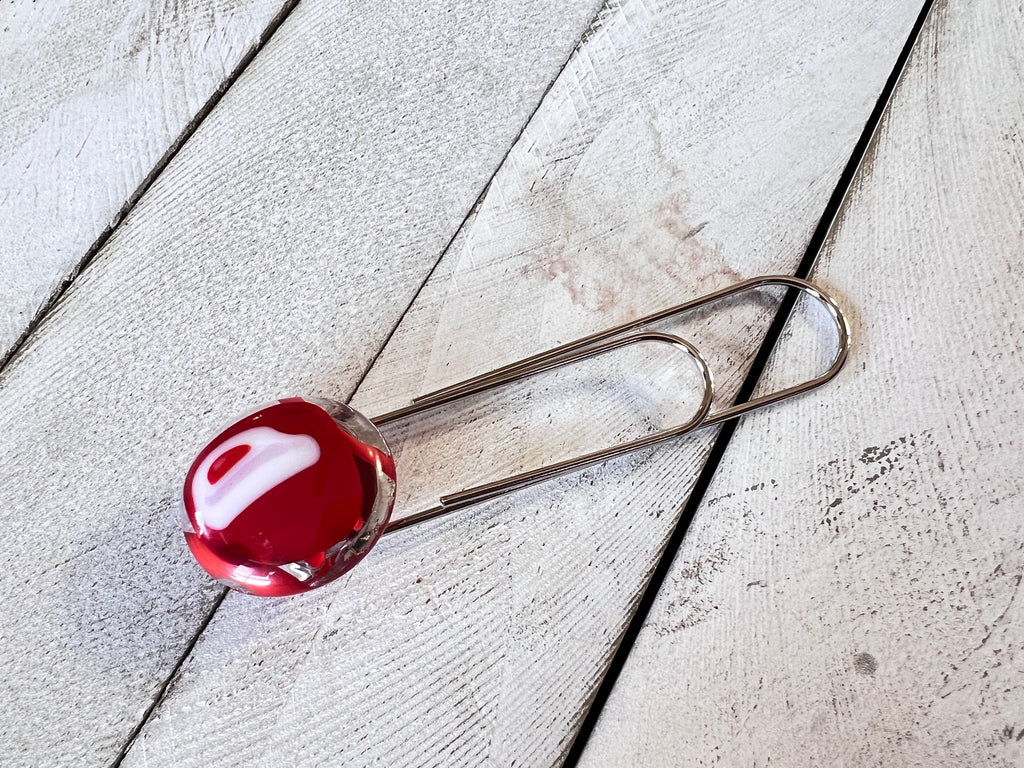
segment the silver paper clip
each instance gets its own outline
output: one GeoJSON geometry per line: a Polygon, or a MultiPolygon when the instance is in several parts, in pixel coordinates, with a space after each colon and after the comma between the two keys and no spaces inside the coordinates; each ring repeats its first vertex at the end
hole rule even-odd
{"type": "Polygon", "coordinates": [[[452,511],[540,482],[740,416],[820,387],[838,375],[848,356],[850,343],[849,326],[843,313],[834,299],[812,283],[792,276],[773,275],[753,278],[632,321],[598,332],[414,399],[413,404],[370,419],[378,427],[541,372],[593,357],[630,344],[649,342],[668,343],[686,351],[699,367],[703,381],[703,397],[694,415],[684,424],[570,459],[442,496],[437,505],[388,523],[384,532],[393,532],[452,511]],[[827,370],[813,379],[714,412],[710,412],[714,391],[713,378],[706,361],[698,349],[688,342],[674,335],[640,330],[661,321],[696,310],[737,294],[769,286],[783,286],[796,289],[820,302],[836,325],[838,340],[835,357],[827,370]]]}

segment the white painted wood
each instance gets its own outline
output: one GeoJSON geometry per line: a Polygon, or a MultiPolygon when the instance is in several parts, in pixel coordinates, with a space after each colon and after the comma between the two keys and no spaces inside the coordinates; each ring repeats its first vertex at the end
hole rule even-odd
{"type": "MultiPolygon", "coordinates": [[[[1024,96],[1020,88],[1024,7],[1018,2],[938,2],[895,97],[879,141],[815,277],[838,292],[851,313],[856,344],[848,368],[830,389],[741,423],[700,513],[581,761],[587,766],[769,765],[806,766],[1019,766],[1024,764],[1024,532],[1021,428],[1024,422],[1020,255],[1024,246],[1024,96]]],[[[796,335],[787,342],[772,378],[777,384],[788,361],[815,351],[796,335]]]]}
{"type": "MultiPolygon", "coordinates": [[[[336,3],[305,0],[293,13],[143,198],[0,378],[0,517],[5,531],[0,612],[0,738],[6,763],[104,765],[113,760],[206,615],[219,589],[200,573],[182,545],[175,506],[183,469],[205,434],[243,408],[288,392],[323,391],[344,399],[360,377],[508,150],[597,9],[594,2],[445,3],[336,3]]],[[[195,734],[180,733],[183,748],[195,734]]]]}
{"type": "MultiPolygon", "coordinates": [[[[492,184],[479,210],[430,280],[354,399],[369,415],[402,404],[414,394],[588,330],[724,285],[743,275],[794,267],[919,9],[916,3],[779,3],[753,10],[746,3],[629,3],[610,8],[554,86],[492,184]]],[[[212,765],[346,762],[361,765],[545,765],[558,762],[639,588],[703,460],[709,442],[706,436],[579,474],[385,539],[357,569],[327,590],[296,599],[264,602],[230,594],[126,760],[126,764],[212,765]]],[[[545,386],[528,399],[524,390],[423,421],[398,447],[402,513],[456,482],[531,464],[573,450],[616,436],[619,417],[657,393],[620,387],[612,396],[590,398],[570,376],[566,397],[545,386]],[[564,435],[535,451],[520,433],[564,435]]],[[[693,323],[699,339],[723,349],[714,356],[725,389],[735,384],[746,347],[759,335],[764,303],[752,302],[713,322],[693,323]]],[[[311,383],[324,388],[324,370],[311,383]]]]}
{"type": "Polygon", "coordinates": [[[79,2],[14,0],[0,7],[0,361],[4,358],[61,284],[72,275],[100,234],[119,216],[121,210],[201,108],[211,98],[284,7],[284,0],[216,0],[212,2],[140,2],[129,0],[79,2]]]}

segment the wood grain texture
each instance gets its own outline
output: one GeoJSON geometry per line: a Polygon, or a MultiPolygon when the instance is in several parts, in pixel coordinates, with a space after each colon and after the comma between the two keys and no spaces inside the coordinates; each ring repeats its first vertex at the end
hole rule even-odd
{"type": "MultiPolygon", "coordinates": [[[[1020,88],[1024,5],[1009,0],[987,3],[947,0],[934,9],[837,233],[816,271],[816,279],[834,289],[852,313],[855,346],[848,368],[828,390],[741,423],[669,580],[615,688],[581,763],[587,766],[766,765],[811,766],[1024,766],[1024,533],[1021,429],[1024,419],[1020,257],[1024,243],[1024,96],[1020,88]]],[[[792,360],[816,356],[812,319],[786,340],[768,380],[777,385],[792,360]]]]}
{"type": "Polygon", "coordinates": [[[442,3],[333,3],[310,0],[297,8],[117,230],[94,261],[4,372],[0,385],[0,514],[5,530],[0,619],[0,742],[10,764],[106,764],[113,760],[204,619],[220,589],[200,574],[180,541],[176,504],[183,470],[205,434],[248,406],[288,392],[320,391],[346,398],[480,194],[596,11],[595,4],[534,0],[514,4],[442,3]]]}
{"type": "Polygon", "coordinates": [[[123,0],[112,2],[32,2],[17,0],[0,5],[0,193],[0,361],[6,355],[65,280],[72,276],[99,236],[121,215],[122,209],[196,115],[258,41],[285,4],[282,0],[228,0],[142,3],[123,0]]]}
{"type": "MultiPolygon", "coordinates": [[[[576,335],[735,281],[739,276],[794,267],[920,7],[915,3],[780,3],[754,9],[743,3],[629,3],[607,7],[515,146],[476,212],[420,295],[353,400],[368,415],[401,405],[412,395],[576,335]]],[[[558,762],[641,585],[707,451],[709,436],[632,457],[389,537],[356,569],[329,590],[288,601],[258,601],[230,594],[126,759],[126,764],[214,765],[343,762],[361,765],[546,765],[558,762]]],[[[646,424],[622,421],[639,406],[667,412],[677,390],[662,385],[660,360],[655,388],[643,388],[637,375],[621,387],[607,369],[490,397],[393,432],[400,466],[400,515],[454,486],[579,450],[646,424]],[[592,398],[582,384],[603,379],[612,391],[592,398]]],[[[734,386],[769,305],[754,301],[688,328],[710,350],[725,393],[734,386]]]]}

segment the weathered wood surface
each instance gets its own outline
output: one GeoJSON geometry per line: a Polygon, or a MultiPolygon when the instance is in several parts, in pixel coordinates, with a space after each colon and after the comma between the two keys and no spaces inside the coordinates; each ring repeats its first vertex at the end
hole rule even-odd
{"type": "MultiPolygon", "coordinates": [[[[0,516],[5,530],[0,619],[0,740],[7,763],[105,765],[115,758],[208,612],[220,589],[199,573],[180,541],[175,503],[182,471],[201,436],[246,406],[284,393],[320,390],[344,399],[360,377],[500,163],[598,8],[590,0],[569,5],[542,0],[514,3],[339,4],[309,0],[300,4],[170,164],[0,378],[0,516]]],[[[178,734],[181,747],[195,734],[178,734]]]]}
{"type": "MultiPolygon", "coordinates": [[[[630,3],[608,9],[556,83],[469,221],[360,388],[354,404],[370,414],[403,404],[411,395],[585,332],[755,273],[793,269],[920,7],[915,2],[780,4],[752,9],[745,3],[630,3]]],[[[543,765],[558,762],[631,605],[708,448],[708,436],[630,458],[387,538],[356,570],[329,589],[296,599],[261,601],[229,595],[130,752],[125,764],[213,765],[342,762],[364,765],[543,765]]],[[[571,382],[566,396],[546,385],[528,399],[524,389],[423,421],[441,441],[417,427],[397,443],[403,492],[398,515],[456,484],[542,460],[616,437],[618,417],[652,393],[629,387],[597,403],[571,382]],[[610,421],[600,438],[590,425],[610,421]]],[[[734,386],[748,345],[757,340],[766,307],[754,301],[692,330],[713,349],[724,390],[734,386]]],[[[338,395],[352,369],[285,351],[276,385],[338,395]]],[[[189,397],[211,401],[226,416],[234,405],[225,389],[191,383],[189,397]]],[[[365,326],[355,317],[338,326],[365,347],[365,326]]],[[[385,300],[391,287],[361,289],[385,300]]],[[[272,394],[261,386],[250,399],[272,394]]]]}
{"type": "MultiPolygon", "coordinates": [[[[1024,537],[1022,449],[1024,359],[1020,326],[1024,240],[1024,94],[1020,87],[1024,6],[1011,0],[983,3],[949,0],[934,9],[834,241],[816,270],[816,279],[835,289],[851,312],[856,343],[848,368],[827,391],[747,420],[739,427],[702,510],[601,718],[582,762],[585,766],[772,765],[1024,766],[1024,537]]],[[[816,354],[803,333],[786,342],[771,381],[790,360],[816,354]]]]}
{"type": "Polygon", "coordinates": [[[284,0],[217,0],[205,3],[143,3],[126,0],[75,3],[16,0],[0,5],[0,361],[6,355],[65,280],[71,276],[99,236],[120,215],[121,210],[198,113],[255,45],[285,4],[284,0]]]}

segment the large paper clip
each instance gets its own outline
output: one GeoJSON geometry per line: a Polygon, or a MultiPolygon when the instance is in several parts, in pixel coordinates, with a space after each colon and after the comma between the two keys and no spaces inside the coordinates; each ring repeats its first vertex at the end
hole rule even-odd
{"type": "Polygon", "coordinates": [[[729,420],[817,388],[834,378],[847,360],[850,342],[849,325],[834,299],[809,282],[791,276],[766,276],[746,280],[690,301],[577,340],[415,399],[409,406],[369,419],[341,403],[312,398],[287,398],[254,411],[225,429],[198,454],[187,474],[183,493],[185,538],[196,559],[215,578],[236,589],[259,595],[289,595],[326,584],[353,567],[382,535],[506,493],[729,420]],[[627,346],[644,343],[667,344],[682,351],[698,368],[703,386],[699,407],[685,423],[606,448],[444,496],[436,506],[390,521],[396,486],[394,459],[378,427],[509,383],[627,346]],[[712,373],[699,350],[681,337],[645,329],[658,322],[690,312],[741,293],[770,286],[794,288],[819,302],[835,324],[838,335],[835,357],[826,371],[807,381],[712,412],[714,389],[712,373]]]}

